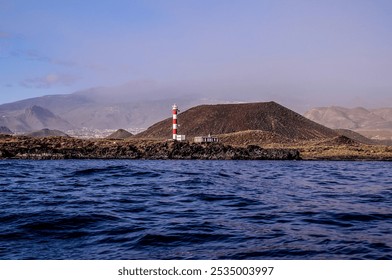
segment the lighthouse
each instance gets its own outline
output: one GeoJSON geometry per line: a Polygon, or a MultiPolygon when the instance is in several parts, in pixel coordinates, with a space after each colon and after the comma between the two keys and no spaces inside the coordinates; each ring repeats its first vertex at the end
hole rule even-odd
{"type": "Polygon", "coordinates": [[[178,107],[175,103],[172,107],[172,119],[173,117],[172,132],[173,136],[172,137],[173,140],[181,141],[185,140],[185,135],[178,135],[177,132],[178,128],[177,117],[178,111],[179,113],[178,107]]]}
{"type": "Polygon", "coordinates": [[[178,108],[176,104],[175,103],[172,107],[173,123],[173,140],[177,140],[177,118],[178,108]]]}

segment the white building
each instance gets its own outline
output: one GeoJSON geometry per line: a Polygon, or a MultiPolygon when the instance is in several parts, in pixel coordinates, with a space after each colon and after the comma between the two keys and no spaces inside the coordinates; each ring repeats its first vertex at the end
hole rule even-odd
{"type": "Polygon", "coordinates": [[[211,136],[210,134],[207,136],[198,136],[194,137],[194,142],[197,143],[214,143],[219,142],[219,141],[218,137],[211,136]]]}

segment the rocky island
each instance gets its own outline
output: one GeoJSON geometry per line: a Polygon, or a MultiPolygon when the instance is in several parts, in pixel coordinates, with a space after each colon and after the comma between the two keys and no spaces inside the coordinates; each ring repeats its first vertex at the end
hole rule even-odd
{"type": "Polygon", "coordinates": [[[349,130],[334,130],[314,122],[274,102],[258,103],[203,105],[194,107],[179,114],[178,118],[181,123],[180,130],[182,134],[186,135],[186,141],[179,141],[167,140],[172,137],[171,132],[172,119],[168,118],[151,126],[147,130],[135,135],[121,129],[104,139],[83,139],[71,137],[54,130],[44,130],[38,133],[32,133],[21,136],[4,134],[0,136],[0,159],[179,159],[256,160],[392,160],[392,147],[385,142],[377,142],[349,130]],[[211,134],[220,141],[217,143],[194,143],[193,138],[211,134]]]}

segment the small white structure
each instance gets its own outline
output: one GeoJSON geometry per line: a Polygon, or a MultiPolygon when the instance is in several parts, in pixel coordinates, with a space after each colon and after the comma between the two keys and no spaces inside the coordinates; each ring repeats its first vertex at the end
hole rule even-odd
{"type": "Polygon", "coordinates": [[[186,139],[185,140],[185,135],[178,135],[177,133],[176,138],[175,140],[180,141],[185,141],[186,139]]]}
{"type": "Polygon", "coordinates": [[[219,142],[219,138],[217,137],[211,136],[210,134],[207,136],[198,136],[194,137],[194,142],[197,143],[214,143],[219,142]]]}

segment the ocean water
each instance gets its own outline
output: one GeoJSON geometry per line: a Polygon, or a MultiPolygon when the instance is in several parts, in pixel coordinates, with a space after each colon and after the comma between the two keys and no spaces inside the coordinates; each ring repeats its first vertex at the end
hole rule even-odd
{"type": "Polygon", "coordinates": [[[354,259],[392,259],[392,162],[276,161],[184,161],[124,160],[68,160],[46,161],[2,160],[0,164],[0,259],[354,259]]]}

